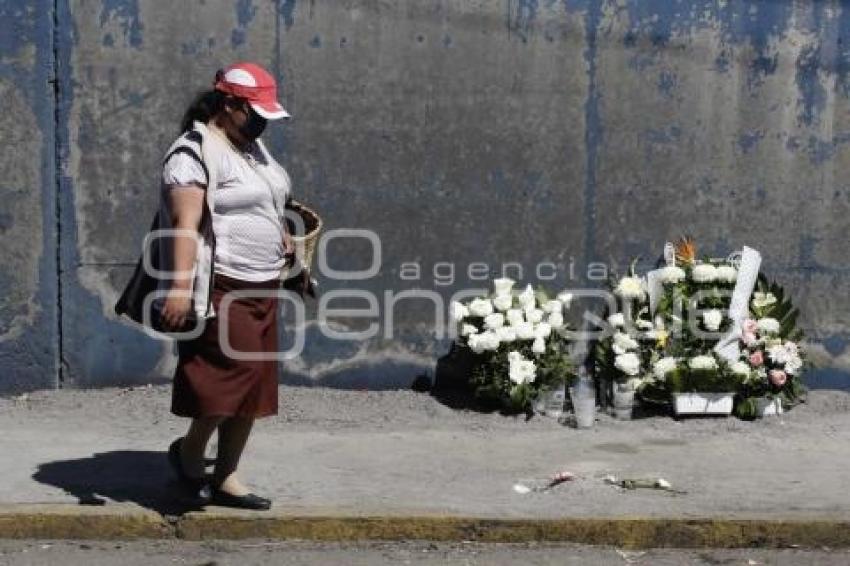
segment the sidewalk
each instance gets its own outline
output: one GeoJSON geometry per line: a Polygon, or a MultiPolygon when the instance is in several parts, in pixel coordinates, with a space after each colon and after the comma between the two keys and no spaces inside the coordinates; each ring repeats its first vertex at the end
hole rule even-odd
{"type": "Polygon", "coordinates": [[[738,546],[752,544],[850,545],[850,393],[814,390],[807,403],[782,416],[754,422],[725,419],[675,420],[660,417],[621,423],[603,415],[591,431],[574,430],[542,416],[530,419],[452,410],[427,395],[408,391],[375,392],[282,387],[280,415],[257,422],[240,475],[258,493],[273,498],[275,507],[269,513],[246,513],[213,508],[184,514],[174,502],[175,486],[163,452],[171,440],[184,432],[186,421],[169,415],[170,388],[160,386],[144,388],[38,392],[23,398],[0,398],[0,521],[0,537],[89,536],[93,538],[180,536],[191,538],[291,537],[323,539],[382,538],[417,538],[519,541],[541,539],[640,546],[738,546]],[[686,495],[647,490],[624,491],[603,483],[607,473],[622,477],[663,477],[686,495]],[[579,476],[547,493],[518,494],[511,488],[519,479],[542,479],[563,469],[579,476]]]}

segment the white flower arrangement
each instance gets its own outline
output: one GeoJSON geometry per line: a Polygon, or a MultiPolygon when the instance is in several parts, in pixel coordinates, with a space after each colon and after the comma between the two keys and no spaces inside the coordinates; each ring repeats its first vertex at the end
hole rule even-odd
{"type": "Polygon", "coordinates": [[[665,247],[664,259],[666,266],[654,271],[651,289],[632,264],[629,276],[614,281],[612,290],[617,298],[617,310],[607,313],[605,329],[610,333],[593,349],[595,370],[607,385],[613,381],[639,383],[638,396],[641,402],[666,403],[677,393],[697,392],[736,393],[735,413],[743,418],[754,415],[741,405],[755,406],[753,399],[763,396],[781,395],[786,407],[800,401],[805,390],[799,377],[806,368],[805,356],[797,345],[803,334],[792,324],[796,311],[780,286],[753,272],[752,250],[730,255],[727,259],[698,259],[696,245],[692,239],[684,238],[678,244],[665,247]],[[748,298],[749,317],[740,328],[727,328],[732,321],[729,312],[733,295],[737,300],[748,298]],[[740,337],[740,359],[728,359],[735,348],[719,341],[721,333],[736,332],[740,337]],[[710,335],[693,332],[696,324],[710,335]],[[696,308],[681,309],[680,305],[689,305],[691,299],[696,308]],[[750,297],[742,297],[742,291],[751,293],[750,297]],[[651,291],[649,305],[645,300],[651,291]],[[636,298],[637,304],[627,305],[636,298]]]}
{"type": "Polygon", "coordinates": [[[541,389],[571,380],[574,375],[568,347],[571,339],[564,312],[573,297],[565,290],[553,298],[543,289],[536,290],[529,284],[519,291],[514,290],[515,282],[507,278],[498,278],[493,283],[493,293],[463,303],[455,301],[450,306],[450,317],[460,328],[455,342],[475,356],[468,381],[478,399],[498,402],[502,407],[512,410],[530,410],[532,402],[541,389]]]}

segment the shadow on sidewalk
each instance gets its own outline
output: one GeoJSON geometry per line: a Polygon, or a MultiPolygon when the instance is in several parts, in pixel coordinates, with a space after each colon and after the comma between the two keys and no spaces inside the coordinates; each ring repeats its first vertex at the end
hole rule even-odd
{"type": "Polygon", "coordinates": [[[134,503],[164,515],[178,515],[203,508],[186,497],[168,465],[166,453],[162,452],[125,450],[97,453],[90,457],[44,463],[40,465],[32,477],[38,482],[60,488],[77,498],[80,505],[103,505],[109,500],[134,503]]]}

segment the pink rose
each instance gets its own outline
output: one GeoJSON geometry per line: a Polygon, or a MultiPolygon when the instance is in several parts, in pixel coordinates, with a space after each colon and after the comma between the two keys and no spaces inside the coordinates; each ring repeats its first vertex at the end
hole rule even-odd
{"type": "Polygon", "coordinates": [[[757,322],[752,319],[745,319],[742,325],[745,333],[754,334],[757,332],[758,326],[757,322]]]}
{"type": "Polygon", "coordinates": [[[760,367],[764,362],[764,356],[761,350],[751,353],[749,359],[750,364],[754,367],[760,367]]]}
{"type": "Polygon", "coordinates": [[[747,346],[751,346],[757,342],[757,338],[755,334],[751,332],[744,332],[742,338],[743,343],[747,346]]]}
{"type": "Polygon", "coordinates": [[[769,378],[772,384],[777,387],[781,387],[785,384],[787,380],[787,376],[785,372],[781,370],[776,369],[769,371],[769,378]]]}

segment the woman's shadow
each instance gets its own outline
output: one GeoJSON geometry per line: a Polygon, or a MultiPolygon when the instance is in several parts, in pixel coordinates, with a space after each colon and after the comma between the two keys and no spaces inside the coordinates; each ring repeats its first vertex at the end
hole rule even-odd
{"type": "Polygon", "coordinates": [[[90,457],[44,463],[39,465],[32,478],[41,483],[57,487],[77,498],[80,505],[104,505],[109,500],[134,503],[163,515],[180,515],[186,512],[203,509],[198,503],[187,497],[169,466],[165,452],[121,450],[94,454],[90,457]]]}

